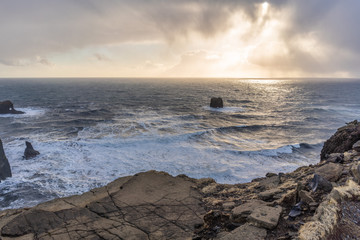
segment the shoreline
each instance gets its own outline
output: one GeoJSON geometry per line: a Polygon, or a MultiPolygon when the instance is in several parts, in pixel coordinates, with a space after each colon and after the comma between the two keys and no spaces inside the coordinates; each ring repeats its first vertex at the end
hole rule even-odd
{"type": "Polygon", "coordinates": [[[120,178],[103,187],[91,190],[81,195],[55,199],[30,208],[4,210],[0,212],[0,235],[2,239],[77,239],[82,238],[105,239],[219,239],[226,240],[243,238],[250,239],[325,239],[339,236],[351,228],[353,236],[360,236],[360,227],[349,226],[350,222],[339,214],[347,206],[360,209],[357,202],[360,197],[360,162],[360,149],[356,148],[353,142],[360,139],[360,124],[354,121],[339,129],[324,145],[321,161],[317,164],[301,167],[290,173],[268,173],[265,177],[254,179],[249,183],[229,184],[218,184],[212,178],[194,179],[182,174],[174,177],[164,172],[150,171],[120,178]],[[344,150],[331,151],[336,146],[344,146],[344,150]]]}

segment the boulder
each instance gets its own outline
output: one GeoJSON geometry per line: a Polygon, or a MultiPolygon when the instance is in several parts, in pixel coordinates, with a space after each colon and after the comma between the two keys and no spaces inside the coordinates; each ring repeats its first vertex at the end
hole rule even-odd
{"type": "Polygon", "coordinates": [[[248,223],[245,224],[237,228],[228,234],[220,238],[219,240],[236,240],[240,239],[263,240],[266,238],[267,232],[265,229],[256,227],[251,225],[248,223]]]}
{"type": "Polygon", "coordinates": [[[12,177],[12,175],[10,165],[4,151],[1,139],[0,140],[0,180],[3,180],[7,178],[8,177],[12,177]]]}
{"type": "Polygon", "coordinates": [[[360,140],[358,141],[353,145],[353,149],[358,152],[360,152],[360,140]]]}
{"type": "Polygon", "coordinates": [[[322,177],[331,182],[335,182],[336,181],[340,178],[343,171],[343,166],[340,166],[342,165],[330,162],[316,169],[315,173],[322,176],[322,177]]]}
{"type": "Polygon", "coordinates": [[[0,103],[0,114],[24,114],[24,112],[15,110],[12,102],[8,100],[5,101],[1,102],[0,103]]]}
{"type": "Polygon", "coordinates": [[[320,175],[316,174],[314,174],[314,176],[309,183],[309,186],[312,191],[315,192],[318,190],[324,191],[325,192],[329,192],[331,191],[333,187],[332,184],[320,175]]]}
{"type": "Polygon", "coordinates": [[[31,143],[27,141],[26,142],[26,148],[24,152],[24,158],[28,160],[29,159],[34,157],[40,154],[38,151],[34,150],[34,149],[31,143]]]}
{"type": "Polygon", "coordinates": [[[360,140],[360,123],[356,120],[354,121],[349,123],[345,126],[341,128],[338,129],[336,133],[332,136],[325,142],[323,147],[321,151],[321,161],[326,160],[332,152],[333,153],[344,153],[344,152],[352,149],[354,144],[358,141],[360,140]]]}
{"type": "Polygon", "coordinates": [[[274,229],[277,225],[279,221],[280,216],[282,212],[282,207],[280,206],[273,207],[267,206],[260,206],[253,211],[248,218],[249,222],[253,223],[259,227],[263,227],[267,229],[274,229]]]}
{"type": "Polygon", "coordinates": [[[218,97],[220,98],[217,98],[213,97],[212,99],[211,97],[210,107],[215,108],[223,108],[223,102],[222,98],[218,97]]]}
{"type": "Polygon", "coordinates": [[[256,209],[262,206],[266,206],[267,203],[263,201],[255,199],[253,200],[251,200],[239,206],[232,209],[231,214],[231,219],[235,222],[241,223],[242,222],[246,221],[247,217],[256,209]]]}

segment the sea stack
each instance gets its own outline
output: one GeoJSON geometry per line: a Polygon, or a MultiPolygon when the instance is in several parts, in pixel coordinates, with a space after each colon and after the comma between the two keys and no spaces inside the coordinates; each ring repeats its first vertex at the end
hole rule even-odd
{"type": "Polygon", "coordinates": [[[12,102],[8,100],[5,101],[1,102],[0,103],[0,114],[24,114],[24,112],[15,110],[12,102]]]}
{"type": "Polygon", "coordinates": [[[1,139],[0,140],[0,180],[3,180],[7,178],[8,177],[12,177],[12,175],[10,165],[4,151],[1,139]]]}
{"type": "Polygon", "coordinates": [[[211,97],[210,107],[215,108],[223,108],[223,102],[222,98],[218,97],[218,98],[213,97],[212,99],[211,97]]]}
{"type": "Polygon", "coordinates": [[[34,149],[31,143],[27,141],[26,142],[26,148],[24,152],[24,157],[25,159],[29,159],[34,157],[40,154],[38,151],[34,150],[34,149]]]}

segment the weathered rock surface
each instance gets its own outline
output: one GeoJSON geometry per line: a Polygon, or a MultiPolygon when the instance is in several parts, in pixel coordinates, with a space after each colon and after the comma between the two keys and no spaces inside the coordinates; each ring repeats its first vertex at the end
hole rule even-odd
{"type": "Polygon", "coordinates": [[[240,223],[246,221],[247,217],[256,209],[262,206],[266,206],[266,202],[259,200],[252,200],[237,207],[233,209],[232,208],[231,215],[232,213],[231,217],[234,222],[238,222],[240,223]]]}
{"type": "Polygon", "coordinates": [[[1,102],[0,103],[0,114],[24,114],[24,112],[15,110],[12,102],[8,100],[5,101],[1,102]]]}
{"type": "Polygon", "coordinates": [[[201,204],[201,194],[193,188],[194,182],[189,179],[178,177],[173,177],[165,173],[151,171],[144,173],[140,173],[132,177],[121,178],[102,188],[96,189],[82,195],[54,200],[37,206],[29,210],[23,209],[17,211],[11,210],[5,211],[0,214],[1,239],[23,239],[187,239],[192,237],[195,226],[202,224],[202,219],[205,212],[201,204]]]}
{"type": "Polygon", "coordinates": [[[329,139],[325,142],[320,156],[322,161],[327,159],[328,155],[332,153],[343,153],[346,151],[351,150],[354,144],[355,143],[360,140],[360,124],[359,122],[355,120],[355,121],[349,123],[345,126],[338,129],[336,133],[329,139]]]}
{"type": "Polygon", "coordinates": [[[3,146],[1,139],[0,140],[0,180],[3,180],[7,178],[8,177],[12,177],[12,173],[11,170],[10,165],[4,151],[3,146]]]}
{"type": "Polygon", "coordinates": [[[223,102],[222,98],[218,97],[220,98],[217,98],[213,97],[212,99],[211,97],[210,106],[210,107],[215,108],[223,108],[223,102]]]}
{"type": "Polygon", "coordinates": [[[315,172],[320,175],[327,180],[331,182],[333,182],[337,181],[340,177],[342,173],[344,167],[339,164],[333,163],[330,162],[318,168],[317,168],[315,172]]]}
{"type": "Polygon", "coordinates": [[[24,158],[28,160],[29,159],[35,157],[40,154],[39,152],[35,150],[30,142],[26,141],[25,144],[26,142],[26,148],[24,152],[24,158]]]}
{"type": "Polygon", "coordinates": [[[282,207],[280,206],[273,207],[265,206],[261,206],[257,208],[248,216],[249,221],[253,223],[258,226],[263,227],[267,229],[274,229],[277,225],[279,221],[280,215],[282,212],[282,207]]]}
{"type": "Polygon", "coordinates": [[[237,240],[241,239],[256,240],[264,240],[266,237],[267,233],[265,229],[256,227],[247,223],[243,225],[235,229],[235,230],[228,234],[218,239],[221,240],[237,240]]]}

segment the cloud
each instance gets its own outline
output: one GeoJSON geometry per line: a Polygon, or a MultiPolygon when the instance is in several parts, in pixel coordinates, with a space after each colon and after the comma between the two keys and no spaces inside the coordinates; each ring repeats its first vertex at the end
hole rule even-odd
{"type": "Polygon", "coordinates": [[[93,55],[96,60],[99,61],[111,61],[110,58],[103,54],[99,53],[94,53],[93,55]]]}
{"type": "MultiPolygon", "coordinates": [[[[172,70],[183,68],[195,74],[208,66],[215,66],[215,62],[220,65],[221,61],[211,61],[202,55],[201,50],[211,52],[211,41],[217,41],[237,27],[246,26],[246,32],[236,35],[240,50],[244,51],[245,45],[254,45],[251,50],[247,50],[249,63],[267,71],[292,72],[300,72],[312,74],[339,72],[348,72],[354,75],[360,75],[358,68],[360,61],[360,33],[357,29],[360,16],[357,11],[360,7],[360,1],[356,0],[339,1],[335,0],[302,1],[292,0],[278,0],[268,1],[270,7],[267,14],[260,13],[263,0],[175,0],[171,1],[157,0],[81,0],[77,1],[67,0],[58,1],[52,0],[1,0],[0,5],[0,64],[8,66],[22,66],[30,64],[41,64],[47,66],[54,64],[49,61],[55,55],[60,55],[74,50],[119,45],[127,43],[135,43],[157,41],[169,45],[168,55],[163,58],[178,58],[178,63],[172,70]],[[272,38],[263,36],[270,32],[276,33],[272,38]],[[275,21],[281,22],[279,27],[270,25],[275,21]],[[241,16],[239,22],[233,21],[235,16],[241,16]],[[207,48],[201,46],[207,42],[207,48]]],[[[108,57],[96,52],[93,57],[99,61],[109,61],[108,57]]],[[[146,61],[139,56],[139,63],[146,61]]]]}

